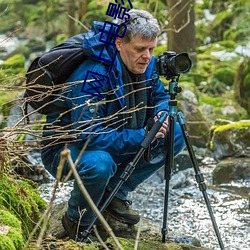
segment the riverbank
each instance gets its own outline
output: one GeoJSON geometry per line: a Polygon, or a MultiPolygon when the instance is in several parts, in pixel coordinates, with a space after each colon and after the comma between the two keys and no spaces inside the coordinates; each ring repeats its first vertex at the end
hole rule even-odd
{"type": "MultiPolygon", "coordinates": [[[[249,203],[247,194],[250,190],[250,180],[233,182],[221,185],[212,185],[212,172],[215,166],[215,161],[211,158],[207,158],[202,159],[201,167],[207,187],[207,191],[224,244],[227,250],[247,250],[250,245],[249,231],[250,227],[249,223],[250,217],[249,203]]],[[[186,237],[195,237],[201,241],[202,246],[216,250],[220,250],[203,197],[197,186],[192,167],[174,174],[170,182],[170,198],[168,207],[169,215],[168,227],[175,236],[186,237]]],[[[159,235],[162,224],[162,220],[164,204],[164,198],[165,182],[162,178],[162,174],[158,172],[150,178],[134,192],[129,195],[133,203],[133,208],[139,211],[141,217],[146,218],[152,222],[158,229],[159,235]]],[[[69,182],[59,189],[56,199],[57,204],[68,199],[72,186],[72,182],[69,182]]],[[[50,198],[50,194],[54,182],[41,185],[39,189],[42,196],[48,201],[50,198]]]]}

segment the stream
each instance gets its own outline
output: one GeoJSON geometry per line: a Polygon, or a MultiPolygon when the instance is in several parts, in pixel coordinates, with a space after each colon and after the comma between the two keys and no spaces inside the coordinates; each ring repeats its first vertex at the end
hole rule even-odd
{"type": "MultiPolygon", "coordinates": [[[[226,250],[250,250],[250,180],[244,180],[234,181],[228,184],[212,185],[212,172],[216,164],[213,159],[209,157],[205,157],[201,162],[200,167],[205,179],[207,187],[207,192],[222,239],[226,250]]],[[[195,180],[193,167],[178,171],[174,174],[170,182],[170,188],[168,208],[168,227],[170,232],[174,232],[175,235],[195,237],[201,241],[202,246],[216,250],[220,249],[202,194],[199,189],[195,180]]],[[[146,218],[159,227],[159,232],[162,225],[162,221],[164,210],[165,181],[162,177],[162,173],[157,172],[145,182],[139,186],[136,192],[131,193],[129,198],[133,201],[132,208],[138,210],[141,216],[146,218]]],[[[68,200],[72,186],[72,182],[68,182],[59,188],[55,202],[58,203],[68,200]]],[[[0,35],[0,47],[4,47],[8,53],[14,50],[17,46],[18,41],[14,38],[8,39],[3,35],[0,35]]],[[[54,186],[54,181],[39,185],[39,191],[41,195],[47,202],[50,200],[52,191],[54,186]]]]}
{"type": "MultiPolygon", "coordinates": [[[[212,158],[207,157],[202,160],[200,168],[203,174],[207,188],[207,192],[219,230],[223,242],[226,250],[250,250],[250,202],[249,198],[250,188],[250,180],[244,180],[234,181],[228,184],[212,185],[212,171],[216,164],[212,158]]],[[[174,173],[170,181],[170,187],[168,209],[168,223],[169,232],[180,238],[190,237],[198,239],[203,247],[207,247],[216,250],[220,249],[213,227],[202,193],[197,186],[193,168],[189,168],[174,173]]],[[[159,171],[138,187],[136,192],[131,193],[129,197],[133,202],[132,208],[138,210],[141,216],[146,218],[159,227],[159,233],[162,226],[162,221],[164,210],[165,181],[162,177],[162,171],[159,171]]],[[[59,203],[68,199],[72,186],[71,181],[59,189],[55,202],[59,203]]],[[[43,184],[39,187],[42,197],[47,201],[49,201],[54,182],[43,184]]]]}

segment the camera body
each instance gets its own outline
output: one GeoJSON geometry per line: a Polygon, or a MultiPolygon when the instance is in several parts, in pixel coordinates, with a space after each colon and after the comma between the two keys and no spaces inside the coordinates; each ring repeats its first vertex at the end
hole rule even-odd
{"type": "Polygon", "coordinates": [[[192,62],[190,58],[187,53],[183,53],[177,54],[173,51],[168,51],[166,52],[165,52],[157,58],[156,63],[156,65],[157,73],[162,76],[165,76],[168,80],[178,76],[182,73],[188,73],[192,65],[192,62]]]}

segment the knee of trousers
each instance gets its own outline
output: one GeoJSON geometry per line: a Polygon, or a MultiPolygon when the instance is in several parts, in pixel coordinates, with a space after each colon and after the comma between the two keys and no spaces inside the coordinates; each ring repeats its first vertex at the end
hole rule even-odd
{"type": "Polygon", "coordinates": [[[107,181],[115,174],[117,167],[117,166],[113,160],[112,156],[108,153],[104,151],[86,151],[83,155],[79,163],[77,168],[80,175],[84,177],[84,179],[94,179],[97,183],[95,184],[99,185],[97,181],[107,181]]]}
{"type": "Polygon", "coordinates": [[[174,145],[174,149],[175,155],[179,154],[186,146],[183,134],[180,126],[179,123],[175,123],[175,132],[174,145]]]}

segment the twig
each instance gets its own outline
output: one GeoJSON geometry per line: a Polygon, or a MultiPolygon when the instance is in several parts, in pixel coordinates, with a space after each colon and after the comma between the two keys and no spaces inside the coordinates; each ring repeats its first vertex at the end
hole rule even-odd
{"type": "Polygon", "coordinates": [[[142,225],[141,219],[139,222],[138,229],[135,241],[134,250],[137,250],[138,249],[139,241],[140,234],[141,230],[141,223],[142,225]]]}
{"type": "Polygon", "coordinates": [[[73,20],[88,31],[89,31],[89,28],[88,28],[81,22],[75,18],[70,15],[68,15],[69,18],[73,20]]]}
{"type": "Polygon", "coordinates": [[[37,247],[40,247],[42,242],[43,237],[45,233],[49,219],[51,215],[51,212],[54,200],[55,200],[55,195],[59,184],[59,180],[60,180],[64,164],[66,159],[62,157],[61,156],[60,161],[57,170],[56,180],[52,195],[48,206],[46,210],[40,219],[31,233],[23,249],[24,250],[28,248],[30,242],[38,229],[42,223],[43,222],[42,228],[37,241],[37,247]]]}
{"type": "Polygon", "coordinates": [[[95,225],[93,227],[94,232],[102,246],[105,248],[103,249],[109,250],[108,246],[107,246],[100,236],[97,229],[95,225]]]}
{"type": "Polygon", "coordinates": [[[115,244],[118,248],[120,250],[124,250],[122,246],[120,244],[118,240],[114,234],[111,228],[106,221],[96,206],[85,187],[76,169],[73,161],[71,157],[71,154],[69,149],[64,149],[61,153],[61,157],[67,159],[70,167],[73,173],[74,178],[77,183],[80,190],[84,196],[90,207],[95,213],[107,232],[113,239],[115,244]]]}

